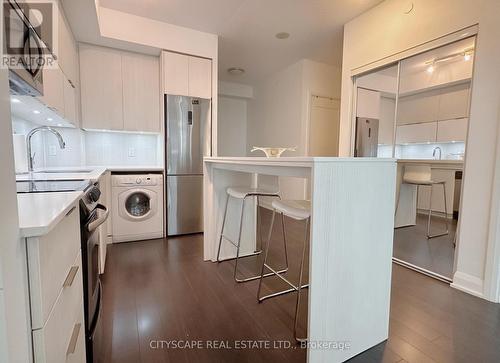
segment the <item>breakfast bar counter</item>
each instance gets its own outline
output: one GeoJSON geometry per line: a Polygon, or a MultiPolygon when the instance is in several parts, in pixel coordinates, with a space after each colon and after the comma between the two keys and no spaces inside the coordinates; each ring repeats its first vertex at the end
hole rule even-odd
{"type": "MultiPolygon", "coordinates": [[[[311,204],[309,270],[308,353],[308,362],[342,362],[387,339],[388,335],[391,280],[391,272],[396,176],[396,161],[392,159],[362,158],[302,157],[265,158],[261,157],[210,157],[204,159],[204,259],[211,261],[216,260],[218,242],[226,199],[226,190],[228,186],[258,187],[278,185],[279,177],[297,177],[309,180],[311,204]]],[[[245,213],[242,232],[242,250],[249,253],[255,249],[256,207],[253,201],[248,199],[244,208],[253,208],[255,213],[245,213]]],[[[230,206],[226,220],[227,234],[236,233],[239,216],[239,209],[230,206]]],[[[221,252],[224,257],[231,257],[234,252],[229,249],[221,252]]]]}

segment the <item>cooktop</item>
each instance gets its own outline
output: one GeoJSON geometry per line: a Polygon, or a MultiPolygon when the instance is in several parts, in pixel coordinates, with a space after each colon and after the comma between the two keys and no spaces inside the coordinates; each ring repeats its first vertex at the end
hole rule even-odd
{"type": "Polygon", "coordinates": [[[16,181],[17,193],[26,193],[49,192],[78,191],[83,191],[91,184],[90,180],[78,179],[80,180],[38,180],[16,181]]]}

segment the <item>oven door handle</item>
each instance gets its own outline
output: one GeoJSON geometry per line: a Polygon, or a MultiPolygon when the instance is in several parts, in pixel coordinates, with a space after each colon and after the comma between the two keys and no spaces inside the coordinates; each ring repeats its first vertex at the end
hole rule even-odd
{"type": "Polygon", "coordinates": [[[93,340],[94,338],[96,329],[98,324],[101,317],[102,309],[102,303],[103,293],[102,284],[100,280],[98,280],[98,300],[96,308],[96,311],[92,320],[90,329],[89,330],[90,336],[93,340]]]}
{"type": "Polygon", "coordinates": [[[109,215],[109,211],[105,206],[101,204],[97,204],[95,209],[99,209],[104,210],[104,214],[100,217],[93,221],[89,223],[87,228],[88,232],[92,233],[95,230],[106,221],[109,215]]]}

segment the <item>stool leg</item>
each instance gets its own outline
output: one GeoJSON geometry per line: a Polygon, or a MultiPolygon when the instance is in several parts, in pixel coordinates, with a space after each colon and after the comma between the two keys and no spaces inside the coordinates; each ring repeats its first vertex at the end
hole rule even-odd
{"type": "Polygon", "coordinates": [[[273,213],[272,215],[270,227],[268,235],[266,248],[262,265],[261,272],[257,294],[257,297],[259,303],[260,301],[260,295],[263,277],[264,277],[264,272],[269,250],[274,222],[275,218],[276,210],[273,209],[273,213]]]}
{"type": "Polygon", "coordinates": [[[262,217],[260,211],[260,199],[258,195],[256,196],[257,208],[257,221],[258,225],[259,233],[258,232],[259,242],[260,247],[258,250],[256,245],[255,253],[256,252],[261,252],[263,249],[263,245],[262,230],[261,225],[262,227],[262,217]]]}
{"type": "MultiPolygon", "coordinates": [[[[449,234],[449,227],[447,215],[448,207],[447,209],[446,192],[446,187],[444,182],[438,184],[442,184],[443,188],[444,205],[445,209],[445,219],[446,231],[444,232],[432,235],[430,233],[430,217],[429,217],[427,233],[427,238],[429,239],[437,237],[444,236],[449,234]]],[[[432,188],[431,190],[431,199],[432,197],[432,188]]]]}
{"type": "Polygon", "coordinates": [[[234,277],[235,281],[239,282],[237,276],[237,268],[239,257],[242,230],[243,222],[244,209],[245,197],[242,201],[241,208],[240,221],[238,238],[237,245],[236,257],[235,261],[234,272],[234,277]]]}
{"type": "Polygon", "coordinates": [[[305,233],[304,244],[302,252],[302,257],[300,265],[299,280],[297,287],[297,293],[296,308],[294,322],[294,336],[297,342],[303,342],[308,340],[305,338],[298,338],[297,334],[298,326],[298,317],[300,309],[300,303],[301,293],[303,274],[305,255],[306,250],[309,239],[309,219],[307,219],[305,225],[305,233]]]}
{"type": "Polygon", "coordinates": [[[432,215],[432,199],[433,189],[433,185],[431,185],[430,195],[429,204],[428,218],[427,229],[427,238],[430,238],[431,217],[432,215]]]}
{"type": "Polygon", "coordinates": [[[228,205],[228,204],[230,196],[228,193],[225,205],[225,209],[223,219],[221,231],[220,236],[218,249],[217,256],[217,262],[221,262],[219,258],[220,258],[220,253],[223,236],[224,229],[226,220],[228,205]]]}
{"type": "Polygon", "coordinates": [[[287,244],[286,239],[285,224],[285,220],[284,215],[285,214],[281,213],[282,227],[283,241],[284,245],[285,259],[285,268],[287,271],[289,266],[288,263],[287,244]]]}
{"type": "Polygon", "coordinates": [[[443,183],[443,194],[444,198],[445,216],[446,230],[446,234],[448,234],[449,230],[449,225],[447,215],[448,208],[447,207],[446,189],[446,183],[443,183]]]}

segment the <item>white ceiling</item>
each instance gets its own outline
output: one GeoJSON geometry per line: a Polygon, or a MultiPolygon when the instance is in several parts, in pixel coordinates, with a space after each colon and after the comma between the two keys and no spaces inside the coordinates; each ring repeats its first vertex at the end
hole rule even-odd
{"type": "Polygon", "coordinates": [[[253,84],[257,81],[303,58],[308,58],[334,65],[341,66],[342,52],[343,24],[382,1],[382,0],[208,0],[100,0],[101,6],[169,23],[219,35],[219,78],[223,80],[253,84]],[[240,67],[246,70],[245,75],[233,76],[226,72],[229,67],[240,67]],[[278,40],[273,36],[279,32],[287,32],[292,35],[287,40],[278,40]]]}

